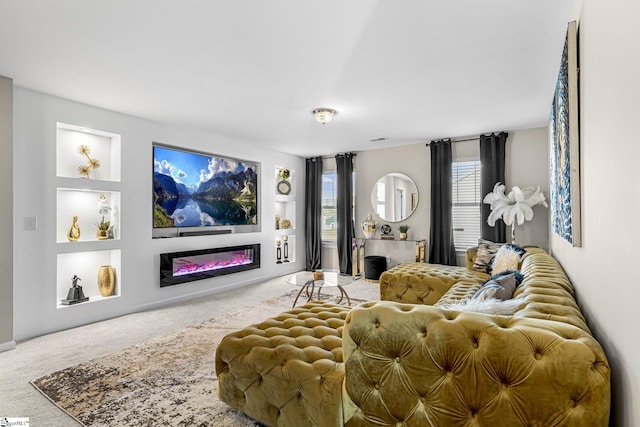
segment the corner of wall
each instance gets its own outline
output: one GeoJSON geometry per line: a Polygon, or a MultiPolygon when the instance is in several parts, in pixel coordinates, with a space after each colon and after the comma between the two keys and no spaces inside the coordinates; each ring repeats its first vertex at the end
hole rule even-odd
{"type": "Polygon", "coordinates": [[[0,281],[0,352],[15,347],[13,339],[13,83],[12,79],[0,76],[0,149],[4,155],[0,157],[0,195],[5,202],[0,205],[0,215],[3,219],[0,223],[0,234],[6,237],[0,240],[0,270],[7,280],[0,281]]]}

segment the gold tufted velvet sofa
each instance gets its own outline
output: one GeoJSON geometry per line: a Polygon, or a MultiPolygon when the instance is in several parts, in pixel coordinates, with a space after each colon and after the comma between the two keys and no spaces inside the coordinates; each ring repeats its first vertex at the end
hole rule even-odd
{"type": "Polygon", "coordinates": [[[602,348],[591,334],[575,301],[573,288],[559,264],[542,249],[528,248],[519,268],[525,277],[513,296],[521,302],[519,310],[511,317],[450,310],[437,306],[442,299],[452,300],[470,295],[476,285],[471,275],[443,266],[429,266],[433,270],[406,276],[412,284],[399,298],[422,298],[425,304],[385,301],[364,303],[352,309],[325,303],[312,303],[227,336],[217,349],[216,360],[220,398],[235,408],[271,426],[607,426],[610,403],[610,369],[602,348]],[[415,289],[417,282],[438,282],[444,287],[432,286],[428,292],[415,289]]]}
{"type": "Polygon", "coordinates": [[[381,300],[401,302],[415,304],[424,304],[433,305],[441,301],[443,297],[453,300],[471,296],[490,275],[472,269],[477,248],[471,248],[467,253],[466,263],[467,267],[452,266],[420,263],[421,262],[404,263],[390,270],[383,272],[379,280],[381,300]]]}

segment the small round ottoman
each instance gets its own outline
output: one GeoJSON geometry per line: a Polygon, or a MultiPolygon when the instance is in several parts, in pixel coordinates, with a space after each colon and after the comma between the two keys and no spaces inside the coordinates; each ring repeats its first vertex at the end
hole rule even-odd
{"type": "Polygon", "coordinates": [[[365,280],[372,281],[378,281],[381,274],[387,269],[386,256],[378,256],[372,255],[370,256],[365,256],[365,280]]]}

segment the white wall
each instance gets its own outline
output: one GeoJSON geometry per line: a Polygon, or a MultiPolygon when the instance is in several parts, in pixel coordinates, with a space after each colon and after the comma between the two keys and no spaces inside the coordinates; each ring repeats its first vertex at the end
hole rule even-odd
{"type": "MultiPolygon", "coordinates": [[[[286,166],[296,171],[297,184],[304,175],[304,160],[299,157],[263,149],[258,146],[209,134],[168,126],[15,87],[14,96],[14,228],[14,338],[19,340],[151,307],[159,304],[214,292],[225,288],[236,287],[304,268],[304,241],[302,227],[298,227],[295,262],[283,265],[275,265],[274,224],[275,165],[286,166]],[[122,248],[121,297],[56,310],[56,122],[68,123],[120,134],[122,138],[121,244],[122,248]],[[162,239],[152,239],[151,193],[152,189],[152,145],[154,141],[212,153],[261,162],[261,208],[262,232],[254,233],[162,239]],[[262,246],[262,256],[260,269],[164,288],[159,287],[159,253],[259,242],[262,246]],[[25,216],[37,216],[37,231],[25,231],[20,226],[25,216]]],[[[303,185],[295,185],[297,219],[303,219],[303,185]]]]}
{"type": "MultiPolygon", "coordinates": [[[[404,146],[358,152],[354,162],[356,170],[356,236],[363,237],[359,224],[370,213],[374,213],[374,218],[380,224],[386,223],[375,214],[370,201],[370,193],[377,180],[389,172],[401,172],[412,178],[418,187],[419,201],[416,211],[405,223],[410,226],[409,239],[429,239],[430,215],[430,156],[428,147],[422,143],[404,146]]],[[[549,190],[548,151],[548,136],[546,127],[526,130],[508,131],[509,135],[506,146],[506,178],[508,189],[515,184],[522,187],[539,185],[548,198],[549,190]]],[[[534,210],[534,219],[517,228],[517,242],[524,245],[535,245],[548,249],[548,209],[538,205],[534,210]]],[[[452,152],[454,159],[479,159],[479,141],[453,142],[452,152]]],[[[397,224],[393,223],[394,234],[398,235],[397,224]]]]}
{"type": "Polygon", "coordinates": [[[364,237],[360,224],[365,219],[369,213],[373,214],[373,218],[377,221],[379,226],[385,223],[392,225],[394,235],[399,236],[398,224],[409,224],[409,238],[415,240],[428,238],[429,199],[430,195],[429,180],[429,163],[428,150],[424,144],[415,144],[384,149],[370,150],[358,152],[355,158],[354,165],[356,172],[356,206],[355,211],[356,237],[364,237]],[[405,221],[394,223],[382,220],[375,212],[371,202],[371,193],[377,181],[385,175],[393,172],[403,173],[411,178],[416,183],[419,199],[416,211],[405,221]],[[425,217],[428,221],[425,229],[425,217]]]}
{"type": "Polygon", "coordinates": [[[13,115],[13,80],[0,76],[0,149],[3,153],[0,157],[0,196],[3,202],[0,206],[0,218],[2,218],[0,225],[0,270],[2,274],[0,281],[0,351],[11,349],[15,347],[15,342],[13,336],[13,256],[12,252],[13,232],[13,171],[13,131],[12,127],[13,115]]]}
{"type": "Polygon", "coordinates": [[[637,22],[640,11],[640,3],[636,0],[584,0],[579,18],[581,195],[582,199],[582,248],[574,248],[553,234],[550,243],[552,253],[566,270],[576,289],[578,300],[593,332],[603,346],[612,369],[612,414],[610,426],[640,426],[640,345],[635,314],[640,296],[636,266],[638,259],[638,243],[640,239],[640,170],[637,165],[640,154],[637,132],[640,113],[640,84],[637,79],[640,72],[640,27],[637,22]]]}
{"type": "MultiPolygon", "coordinates": [[[[549,191],[549,160],[548,131],[546,127],[526,130],[511,131],[506,145],[506,171],[507,191],[516,185],[522,188],[531,186],[535,187],[540,186],[548,201],[550,196],[549,191]]],[[[534,216],[532,220],[516,227],[516,243],[523,245],[533,245],[549,250],[549,209],[541,205],[533,207],[534,216]]],[[[510,239],[511,229],[507,226],[507,239],[510,239]]]]}

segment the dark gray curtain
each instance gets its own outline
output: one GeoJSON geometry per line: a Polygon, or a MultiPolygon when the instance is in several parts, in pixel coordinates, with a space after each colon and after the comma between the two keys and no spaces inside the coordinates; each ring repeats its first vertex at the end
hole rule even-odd
{"type": "MultiPolygon", "coordinates": [[[[482,199],[489,193],[493,191],[494,186],[498,181],[506,185],[505,180],[505,152],[506,140],[509,134],[502,132],[498,134],[484,135],[480,135],[481,186],[481,197],[482,199]]],[[[505,223],[499,218],[494,227],[487,225],[487,219],[491,211],[489,204],[481,203],[481,238],[495,242],[506,242],[505,223]]],[[[509,187],[505,190],[508,194],[509,187]]]]}
{"type": "Polygon", "coordinates": [[[452,166],[451,139],[432,141],[430,145],[431,161],[431,216],[429,250],[429,262],[434,264],[457,265],[453,236],[452,215],[452,166]]]}
{"type": "Polygon", "coordinates": [[[337,175],[337,246],[340,274],[352,275],[352,240],[354,236],[353,211],[353,158],[356,154],[350,153],[336,155],[337,175]]]}
{"type": "Polygon", "coordinates": [[[305,203],[305,228],[306,250],[306,270],[311,271],[321,268],[322,234],[321,209],[322,189],[322,157],[306,158],[305,203]]]}

